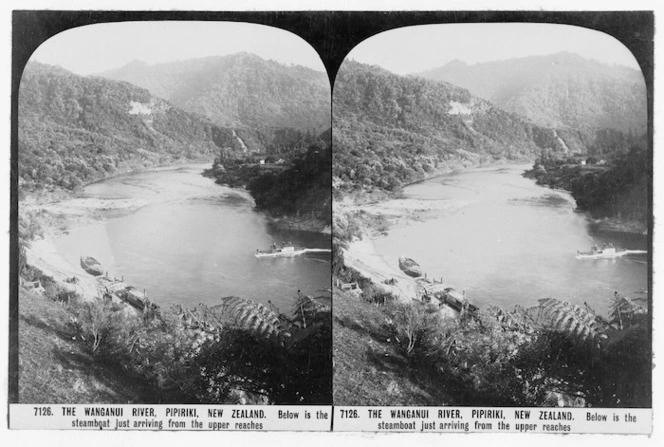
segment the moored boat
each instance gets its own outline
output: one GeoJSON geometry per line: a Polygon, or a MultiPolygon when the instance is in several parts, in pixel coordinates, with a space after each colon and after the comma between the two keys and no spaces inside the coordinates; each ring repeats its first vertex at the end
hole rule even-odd
{"type": "Polygon", "coordinates": [[[405,257],[399,257],[399,261],[398,259],[400,269],[409,276],[416,278],[422,276],[422,270],[418,263],[413,260],[413,259],[405,257]]]}
{"type": "Polygon", "coordinates": [[[90,256],[80,256],[80,264],[83,269],[88,273],[94,276],[99,276],[103,275],[103,268],[101,264],[94,258],[90,256]]]}

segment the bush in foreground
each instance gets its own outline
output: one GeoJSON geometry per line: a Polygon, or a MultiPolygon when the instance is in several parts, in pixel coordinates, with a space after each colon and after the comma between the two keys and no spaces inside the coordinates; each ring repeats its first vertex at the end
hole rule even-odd
{"type": "Polygon", "coordinates": [[[191,310],[176,308],[162,311],[154,310],[138,315],[103,298],[83,303],[71,301],[70,305],[75,316],[74,322],[82,339],[98,361],[120,368],[131,377],[150,383],[156,389],[155,398],[158,402],[202,403],[236,403],[241,400],[256,403],[295,404],[322,404],[331,402],[331,324],[329,307],[308,296],[296,299],[293,316],[281,315],[262,305],[237,297],[224,298],[222,305],[191,310]]]}
{"type": "Polygon", "coordinates": [[[397,347],[422,379],[443,389],[461,405],[522,406],[650,407],[651,403],[651,341],[646,312],[628,299],[616,294],[610,317],[605,319],[586,308],[555,299],[545,299],[531,309],[517,309],[508,313],[496,308],[488,308],[476,317],[443,318],[435,308],[422,303],[391,303],[383,307],[387,329],[391,335],[389,342],[397,347]]]}

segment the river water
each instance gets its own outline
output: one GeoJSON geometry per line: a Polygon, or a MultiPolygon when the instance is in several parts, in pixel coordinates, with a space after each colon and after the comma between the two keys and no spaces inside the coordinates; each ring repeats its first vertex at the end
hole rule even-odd
{"type": "Polygon", "coordinates": [[[307,232],[279,231],[272,227],[263,215],[253,211],[254,202],[247,192],[217,185],[211,180],[200,175],[210,164],[202,164],[147,170],[119,176],[87,186],[82,193],[84,197],[104,200],[123,199],[139,199],[147,204],[133,214],[94,225],[73,229],[69,234],[54,241],[59,252],[73,265],[78,265],[80,255],[94,256],[113,275],[140,289],[145,289],[150,300],[161,305],[180,304],[191,308],[199,303],[218,304],[221,297],[233,295],[245,297],[266,304],[270,301],[283,312],[289,312],[298,290],[314,295],[321,289],[330,289],[330,253],[310,253],[292,258],[255,258],[256,248],[268,248],[273,241],[288,241],[307,248],[330,248],[330,236],[307,232]]]}
{"type": "Polygon", "coordinates": [[[537,305],[537,298],[553,297],[578,304],[586,302],[603,316],[607,313],[614,290],[633,298],[646,298],[648,268],[645,255],[634,255],[613,260],[576,260],[576,250],[586,251],[594,244],[612,242],[616,247],[647,250],[647,238],[614,233],[599,234],[592,232],[586,215],[575,211],[575,201],[568,192],[539,186],[520,174],[531,166],[504,166],[460,171],[404,188],[405,198],[431,204],[431,208],[448,210],[430,220],[390,231],[388,235],[374,241],[375,249],[387,263],[395,266],[399,255],[415,259],[430,276],[443,281],[460,290],[465,290],[470,301],[482,307],[494,304],[510,310],[517,304],[527,307],[537,305]]]}

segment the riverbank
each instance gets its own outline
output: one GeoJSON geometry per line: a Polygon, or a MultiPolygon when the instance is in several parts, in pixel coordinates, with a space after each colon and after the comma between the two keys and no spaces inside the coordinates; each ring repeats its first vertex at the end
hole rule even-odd
{"type": "MultiPolygon", "coordinates": [[[[418,281],[399,270],[398,259],[387,260],[377,252],[374,241],[387,235],[389,231],[449,215],[458,211],[470,202],[463,200],[436,201],[408,198],[404,196],[371,195],[361,197],[364,203],[358,204],[354,198],[347,196],[335,203],[335,225],[343,227],[349,236],[344,245],[344,264],[372,282],[384,293],[392,295],[400,301],[409,302],[418,298],[418,281]]],[[[410,253],[403,253],[407,258],[410,253]]]]}
{"type": "Polygon", "coordinates": [[[356,271],[364,277],[371,280],[375,287],[379,288],[383,293],[391,295],[400,301],[407,303],[417,298],[417,287],[416,282],[413,278],[406,275],[398,268],[398,265],[392,265],[384,260],[377,252],[371,239],[365,239],[350,243],[344,251],[344,260],[345,266],[356,271]],[[386,284],[387,280],[392,284],[386,284]]]}
{"type": "Polygon", "coordinates": [[[599,232],[620,233],[625,233],[639,235],[646,237],[648,236],[648,228],[647,223],[635,220],[623,219],[616,217],[610,217],[599,219],[593,219],[589,217],[591,221],[591,226],[594,230],[599,232]]]}
{"type": "Polygon", "coordinates": [[[263,213],[266,217],[270,225],[274,226],[277,229],[283,231],[295,231],[308,232],[329,235],[333,234],[331,227],[328,223],[318,219],[306,218],[302,218],[294,216],[287,216],[278,218],[269,216],[267,213],[263,213]]]}
{"type": "Polygon", "coordinates": [[[60,200],[44,201],[32,198],[23,199],[19,204],[19,212],[21,216],[35,219],[41,228],[42,236],[46,239],[57,237],[68,233],[71,229],[98,223],[132,214],[149,204],[148,200],[134,199],[110,199],[86,198],[71,196],[60,200]]]}
{"type": "Polygon", "coordinates": [[[76,288],[75,294],[85,301],[91,301],[104,294],[104,286],[94,277],[89,274],[78,264],[73,264],[64,257],[56,247],[54,240],[65,235],[74,230],[133,214],[151,202],[147,200],[118,198],[106,199],[60,195],[56,198],[50,197],[46,199],[28,196],[19,202],[19,219],[37,228],[37,233],[32,241],[28,241],[25,251],[27,264],[41,272],[43,276],[50,277],[63,288],[76,288]],[[75,277],[77,282],[74,286],[67,282],[75,277]]]}
{"type": "Polygon", "coordinates": [[[650,156],[645,150],[633,149],[628,153],[615,155],[602,165],[594,164],[587,165],[560,159],[538,159],[530,170],[525,171],[523,176],[533,180],[539,185],[563,189],[570,192],[577,204],[578,209],[586,213],[597,231],[637,234],[646,236],[648,232],[648,219],[652,214],[651,205],[648,199],[648,192],[652,187],[650,172],[652,168],[650,156]]]}

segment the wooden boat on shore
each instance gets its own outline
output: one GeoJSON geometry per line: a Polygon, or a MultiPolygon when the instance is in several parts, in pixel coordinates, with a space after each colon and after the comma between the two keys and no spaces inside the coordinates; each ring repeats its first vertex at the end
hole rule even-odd
{"type": "Polygon", "coordinates": [[[88,273],[94,276],[99,276],[103,275],[103,268],[101,264],[94,258],[90,256],[80,256],[80,264],[83,269],[88,273]]]}
{"type": "Polygon", "coordinates": [[[411,277],[416,278],[422,276],[422,270],[418,263],[410,258],[404,257],[399,257],[399,268],[406,274],[411,277]]]}

